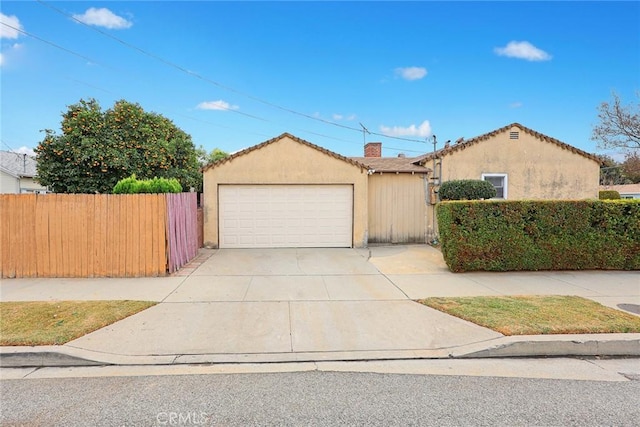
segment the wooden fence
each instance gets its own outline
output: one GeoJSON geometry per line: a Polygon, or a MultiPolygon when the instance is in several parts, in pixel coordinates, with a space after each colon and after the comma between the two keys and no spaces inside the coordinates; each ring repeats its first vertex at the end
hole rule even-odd
{"type": "Polygon", "coordinates": [[[176,194],[94,195],[44,194],[0,195],[0,270],[3,278],[22,277],[122,277],[161,276],[178,269],[197,254],[197,226],[195,207],[196,193],[176,194]]]}

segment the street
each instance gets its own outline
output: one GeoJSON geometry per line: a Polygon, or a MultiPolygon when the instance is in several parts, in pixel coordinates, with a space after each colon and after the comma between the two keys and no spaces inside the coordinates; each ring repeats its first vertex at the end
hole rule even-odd
{"type": "Polygon", "coordinates": [[[182,367],[183,371],[170,367],[145,367],[45,368],[22,378],[19,370],[3,369],[0,392],[2,398],[0,424],[10,426],[118,426],[209,425],[232,426],[257,425],[484,425],[591,426],[598,425],[635,426],[640,418],[640,379],[637,359],[612,360],[611,364],[573,359],[516,359],[512,360],[440,361],[379,362],[363,369],[363,364],[318,364],[274,367],[247,369],[235,364],[223,369],[210,366],[182,367]],[[352,372],[348,370],[386,370],[390,372],[437,372],[449,369],[449,375],[352,372]],[[41,371],[44,378],[35,377],[41,371]]]}

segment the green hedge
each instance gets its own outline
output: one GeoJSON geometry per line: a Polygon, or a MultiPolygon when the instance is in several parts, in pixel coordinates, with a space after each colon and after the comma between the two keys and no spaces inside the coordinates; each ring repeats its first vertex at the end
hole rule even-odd
{"type": "Polygon", "coordinates": [[[473,200],[490,199],[496,196],[496,190],[490,182],[482,180],[474,180],[469,179],[465,180],[453,180],[442,183],[438,192],[440,200],[473,200]]]}
{"type": "Polygon", "coordinates": [[[620,199],[621,197],[618,191],[612,190],[600,190],[599,193],[599,199],[602,200],[613,200],[620,199]]]}
{"type": "Polygon", "coordinates": [[[177,179],[173,178],[169,179],[165,178],[155,178],[147,180],[138,180],[134,173],[131,177],[120,180],[114,187],[113,192],[115,194],[125,194],[148,193],[179,193],[183,190],[177,179]]]}
{"type": "Polygon", "coordinates": [[[492,271],[611,269],[640,270],[640,200],[588,200],[584,201],[461,201],[443,202],[437,205],[438,224],[443,256],[450,269],[455,272],[484,270],[492,271]]]}

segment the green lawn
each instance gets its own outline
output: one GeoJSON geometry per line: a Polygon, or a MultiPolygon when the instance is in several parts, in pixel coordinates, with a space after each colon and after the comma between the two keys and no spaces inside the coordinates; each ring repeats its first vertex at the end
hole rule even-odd
{"type": "Polygon", "coordinates": [[[68,301],[46,302],[0,302],[0,346],[19,346],[58,345],[63,344],[120,320],[153,306],[157,302],[139,301],[123,301],[68,301]]]}
{"type": "Polygon", "coordinates": [[[503,297],[487,297],[427,298],[418,302],[438,310],[507,335],[570,334],[601,333],[640,333],[640,317],[604,306],[594,301],[574,296],[505,296],[503,297]]]}

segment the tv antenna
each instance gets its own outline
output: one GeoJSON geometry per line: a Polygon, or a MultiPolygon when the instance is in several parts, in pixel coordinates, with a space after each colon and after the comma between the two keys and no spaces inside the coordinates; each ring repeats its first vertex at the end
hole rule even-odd
{"type": "Polygon", "coordinates": [[[370,134],[370,133],[366,127],[361,123],[359,123],[362,128],[363,136],[363,145],[366,145],[366,134],[370,134]]]}

